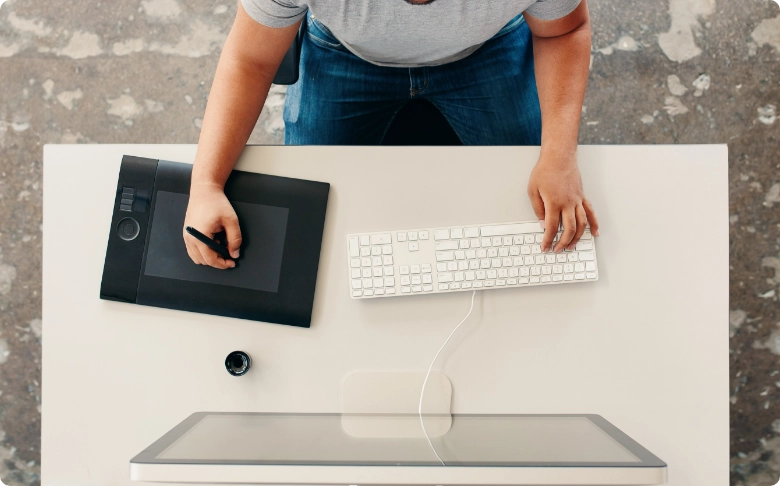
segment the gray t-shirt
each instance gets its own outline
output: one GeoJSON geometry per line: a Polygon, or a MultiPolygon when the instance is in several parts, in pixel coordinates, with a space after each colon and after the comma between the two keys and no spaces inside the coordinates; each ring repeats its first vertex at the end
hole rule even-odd
{"type": "Polygon", "coordinates": [[[349,50],[360,58],[378,65],[396,67],[413,67],[438,65],[459,60],[474,52],[512,19],[522,12],[543,20],[553,20],[570,14],[582,0],[437,0],[427,4],[415,5],[403,0],[241,0],[243,7],[252,18],[263,25],[276,28],[292,25],[302,18],[308,10],[349,50]]]}

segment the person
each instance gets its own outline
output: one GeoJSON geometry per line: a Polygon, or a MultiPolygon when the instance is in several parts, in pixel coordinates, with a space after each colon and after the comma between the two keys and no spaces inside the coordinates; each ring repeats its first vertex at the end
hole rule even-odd
{"type": "MultiPolygon", "coordinates": [[[[579,123],[587,82],[591,49],[589,16],[586,0],[242,0],[221,54],[206,109],[193,170],[185,226],[191,226],[210,236],[224,230],[232,258],[239,257],[242,235],[235,212],[224,194],[224,185],[259,116],[278,67],[304,21],[307,28],[302,44],[299,80],[288,88],[284,110],[285,144],[379,144],[395,115],[412,98],[426,98],[439,109],[465,145],[541,145],[540,155],[526,187],[534,211],[544,230],[542,250],[559,252],[576,244],[589,223],[592,233],[598,236],[598,223],[593,208],[584,194],[576,158],[579,123]],[[554,241],[561,222],[564,229],[560,238],[554,241]]],[[[183,230],[187,251],[193,262],[224,269],[235,266],[183,230]]]]}

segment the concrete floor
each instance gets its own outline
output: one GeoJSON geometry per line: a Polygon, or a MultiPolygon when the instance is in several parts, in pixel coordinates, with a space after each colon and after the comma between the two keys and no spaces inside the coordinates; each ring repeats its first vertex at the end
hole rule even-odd
{"type": "MultiPolygon", "coordinates": [[[[40,459],[41,252],[42,146],[47,143],[196,143],[218,55],[237,7],[231,0],[130,0],[119,2],[72,0],[9,0],[0,9],[0,477],[8,485],[39,485],[40,459]]],[[[581,144],[728,143],[730,156],[731,376],[731,484],[757,486],[774,484],[780,476],[780,222],[780,121],[775,120],[780,102],[780,8],[770,0],[728,1],[724,0],[591,0],[593,50],[590,83],[582,117],[581,144]]],[[[281,143],[283,134],[281,114],[285,91],[275,88],[251,138],[251,143],[281,143]]],[[[707,244],[708,235],[670,235],[692,247],[707,244]]]]}

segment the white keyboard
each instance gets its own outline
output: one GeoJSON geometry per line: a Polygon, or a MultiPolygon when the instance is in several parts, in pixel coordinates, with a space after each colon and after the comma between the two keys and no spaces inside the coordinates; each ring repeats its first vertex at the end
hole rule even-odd
{"type": "Polygon", "coordinates": [[[350,294],[355,299],[477,290],[584,282],[599,280],[595,242],[588,228],[572,251],[542,253],[541,245],[543,234],[538,221],[505,223],[356,234],[347,235],[350,294]]]}

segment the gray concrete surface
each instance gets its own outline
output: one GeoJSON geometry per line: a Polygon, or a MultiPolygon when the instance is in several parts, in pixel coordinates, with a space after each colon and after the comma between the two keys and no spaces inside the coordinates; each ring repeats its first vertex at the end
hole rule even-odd
{"type": "MultiPolygon", "coordinates": [[[[121,2],[73,0],[11,0],[0,7],[0,477],[8,485],[40,484],[41,327],[42,146],[47,143],[196,143],[217,59],[237,6],[232,0],[129,0],[121,2]]],[[[748,486],[773,485],[780,476],[780,220],[780,123],[777,119],[780,100],[780,8],[769,0],[657,0],[590,0],[594,34],[590,83],[582,116],[581,143],[590,144],[729,143],[730,160],[731,388],[731,484],[748,486]]],[[[275,88],[251,138],[252,143],[281,143],[283,132],[281,118],[284,90],[275,88]]],[[[695,258],[695,247],[708,244],[711,234],[653,235],[663,243],[675,244],[695,258]]],[[[684,269],[669,278],[686,278],[684,269]]]]}

